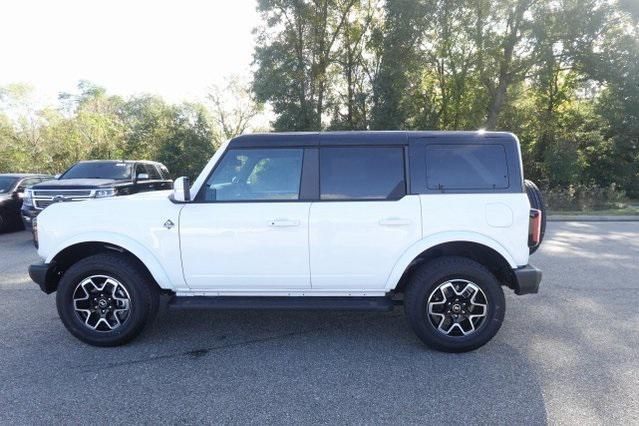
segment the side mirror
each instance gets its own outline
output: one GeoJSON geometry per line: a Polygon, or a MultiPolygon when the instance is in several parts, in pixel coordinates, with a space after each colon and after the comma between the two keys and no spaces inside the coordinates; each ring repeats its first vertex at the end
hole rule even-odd
{"type": "Polygon", "coordinates": [[[54,176],[54,180],[55,178],[56,180],[60,178],[62,174],[57,174],[54,176]]]}
{"type": "Polygon", "coordinates": [[[14,199],[19,199],[24,197],[24,195],[25,187],[18,187],[13,193],[12,195],[14,199]]]}
{"type": "Polygon", "coordinates": [[[137,180],[148,180],[149,178],[149,174],[145,173],[139,173],[137,176],[137,180]]]}
{"type": "Polygon", "coordinates": [[[187,202],[191,201],[190,192],[190,182],[188,177],[179,177],[174,181],[173,186],[173,197],[174,201],[179,202],[187,202]]]}

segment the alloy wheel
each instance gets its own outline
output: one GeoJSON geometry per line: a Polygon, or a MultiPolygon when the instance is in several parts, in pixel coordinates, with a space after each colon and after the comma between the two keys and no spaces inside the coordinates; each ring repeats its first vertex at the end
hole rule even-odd
{"type": "Polygon", "coordinates": [[[130,318],[131,299],[125,286],[113,277],[102,275],[92,275],[82,280],[76,287],[73,294],[73,307],[76,314],[86,327],[94,331],[103,332],[110,332],[122,326],[130,318]]]}
{"type": "Polygon", "coordinates": [[[427,315],[430,322],[441,334],[453,337],[461,337],[470,335],[476,332],[485,322],[488,310],[488,300],[485,294],[477,284],[463,279],[452,279],[439,284],[430,295],[427,302],[427,315]]]}

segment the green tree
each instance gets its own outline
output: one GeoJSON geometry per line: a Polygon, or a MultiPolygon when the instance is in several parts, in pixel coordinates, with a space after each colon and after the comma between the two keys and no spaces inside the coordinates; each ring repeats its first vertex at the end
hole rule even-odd
{"type": "Polygon", "coordinates": [[[254,61],[257,68],[254,76],[253,89],[259,102],[270,102],[277,117],[273,125],[276,130],[317,130],[322,128],[322,119],[326,109],[326,99],[329,88],[329,68],[336,62],[336,48],[339,35],[344,27],[348,16],[357,0],[315,0],[308,2],[300,0],[259,0],[258,9],[266,25],[258,29],[257,45],[254,55],[254,61]]]}
{"type": "Polygon", "coordinates": [[[209,115],[214,125],[212,126],[213,142],[216,148],[226,141],[251,129],[254,120],[264,109],[264,105],[254,99],[254,97],[248,85],[237,76],[233,76],[227,80],[225,85],[221,87],[217,86],[212,86],[207,98],[210,102],[209,115]]]}
{"type": "Polygon", "coordinates": [[[215,151],[212,142],[212,132],[206,109],[200,104],[182,104],[184,105],[171,107],[171,117],[170,130],[165,139],[160,142],[156,159],[166,165],[175,177],[184,175],[194,179],[201,171],[215,151]]]}

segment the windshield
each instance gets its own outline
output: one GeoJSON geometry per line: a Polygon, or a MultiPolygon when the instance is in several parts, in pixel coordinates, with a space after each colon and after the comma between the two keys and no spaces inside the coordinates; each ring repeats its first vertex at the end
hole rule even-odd
{"type": "Polygon", "coordinates": [[[0,175],[0,194],[4,193],[8,193],[13,187],[15,184],[17,180],[17,178],[11,177],[1,177],[0,175]]]}
{"type": "Polygon", "coordinates": [[[89,178],[123,180],[131,178],[131,165],[126,163],[116,162],[92,162],[88,163],[79,163],[73,166],[62,175],[59,179],[85,179],[89,178]]]}

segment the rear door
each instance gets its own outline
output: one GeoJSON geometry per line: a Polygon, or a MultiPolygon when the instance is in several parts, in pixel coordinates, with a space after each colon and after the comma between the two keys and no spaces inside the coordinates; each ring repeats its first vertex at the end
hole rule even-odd
{"type": "Polygon", "coordinates": [[[396,261],[406,249],[420,238],[421,232],[420,200],[418,196],[407,195],[406,160],[406,147],[402,145],[387,145],[378,144],[369,146],[320,146],[319,173],[320,199],[311,206],[310,219],[310,248],[311,282],[313,289],[343,291],[379,291],[384,289],[388,277],[396,261]]]}

